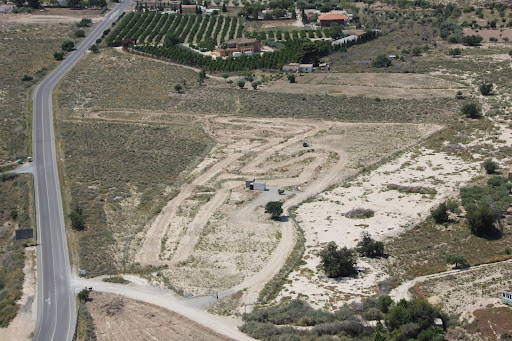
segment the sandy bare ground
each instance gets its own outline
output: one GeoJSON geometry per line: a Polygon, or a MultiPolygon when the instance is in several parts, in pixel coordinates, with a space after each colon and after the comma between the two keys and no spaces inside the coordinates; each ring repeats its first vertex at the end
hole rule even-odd
{"type": "Polygon", "coordinates": [[[335,308],[347,300],[376,294],[375,285],[386,276],[383,262],[360,259],[358,266],[362,271],[358,278],[347,278],[336,280],[328,278],[316,268],[320,261],[317,253],[327,242],[334,241],[339,245],[351,248],[356,246],[362,232],[367,232],[378,241],[393,237],[427,217],[431,208],[445,200],[480,172],[480,162],[466,162],[460,157],[423,149],[414,149],[399,158],[381,166],[369,174],[361,175],[342,186],[321,194],[312,202],[301,205],[297,212],[299,222],[304,230],[307,242],[306,247],[305,265],[291,275],[293,284],[286,284],[281,296],[294,296],[298,293],[309,296],[309,302],[318,307],[335,308]],[[406,186],[421,186],[427,190],[435,190],[436,194],[405,193],[387,188],[392,184],[406,186]],[[372,209],[376,212],[373,217],[365,219],[349,219],[344,214],[356,208],[372,209]]]}
{"type": "Polygon", "coordinates": [[[225,118],[214,118],[205,122],[205,129],[218,141],[218,145],[191,175],[192,180],[181,188],[178,196],[171,200],[149,227],[142,247],[134,257],[142,264],[166,264],[173,267],[168,273],[174,283],[196,294],[206,294],[211,287],[206,286],[206,282],[212,279],[217,282],[216,290],[229,288],[238,283],[237,289],[246,289],[248,285],[255,288],[246,292],[253,299],[269,278],[280,269],[294,241],[294,229],[290,222],[272,222],[263,213],[261,207],[242,204],[257,194],[244,189],[246,178],[256,177],[272,185],[276,182],[273,178],[284,175],[278,182],[282,187],[299,185],[311,179],[319,165],[327,165],[327,154],[317,151],[309,153],[310,158],[304,166],[305,157],[299,157],[281,161],[275,164],[266,159],[281,151],[287,150],[281,157],[289,158],[289,153],[299,153],[303,151],[302,141],[317,133],[321,127],[328,127],[328,124],[315,123],[299,124],[288,124],[284,121],[258,120],[245,120],[225,118]],[[207,199],[204,203],[190,198],[207,195],[207,199]],[[253,278],[244,282],[244,278],[253,278]],[[162,240],[166,243],[164,248],[162,240]]]}
{"type": "Polygon", "coordinates": [[[17,304],[21,307],[20,308],[16,316],[7,328],[0,328],[0,340],[10,340],[14,341],[21,340],[28,340],[32,339],[32,334],[35,329],[36,319],[36,268],[35,247],[25,248],[26,256],[25,266],[23,270],[24,274],[24,280],[22,292],[22,296],[17,304]]]}
{"type": "Polygon", "coordinates": [[[183,316],[161,307],[124,297],[119,295],[94,292],[90,295],[91,301],[86,304],[94,321],[95,329],[98,340],[188,340],[203,340],[220,341],[235,340],[232,338],[226,337],[183,316]]]}
{"type": "Polygon", "coordinates": [[[265,91],[291,93],[303,95],[308,94],[322,94],[356,96],[371,96],[384,98],[399,99],[403,98],[407,99],[441,97],[453,97],[457,91],[466,87],[459,83],[443,79],[435,76],[422,74],[409,74],[355,73],[312,73],[297,77],[296,84],[291,84],[287,81],[274,82],[267,86],[261,87],[261,90],[265,91]]]}
{"type": "Polygon", "coordinates": [[[507,38],[512,41],[512,28],[485,29],[475,30],[468,28],[464,28],[463,31],[464,35],[479,35],[483,37],[483,42],[487,43],[491,42],[490,39],[492,37],[498,39],[498,42],[511,44],[502,39],[507,38]]]}

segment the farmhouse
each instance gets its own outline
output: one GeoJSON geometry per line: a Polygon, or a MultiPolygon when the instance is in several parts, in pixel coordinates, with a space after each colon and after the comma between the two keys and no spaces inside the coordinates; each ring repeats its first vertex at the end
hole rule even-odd
{"type": "Polygon", "coordinates": [[[4,4],[0,5],[0,13],[7,14],[12,12],[14,8],[14,5],[11,5],[4,4]]]}
{"type": "Polygon", "coordinates": [[[318,17],[318,21],[322,27],[330,27],[332,23],[337,23],[341,25],[345,25],[349,23],[349,19],[347,16],[339,14],[329,13],[325,13],[327,14],[323,14],[318,17]]]}
{"type": "Polygon", "coordinates": [[[182,5],[182,14],[196,14],[197,8],[197,6],[195,5],[182,5]]]}
{"type": "Polygon", "coordinates": [[[216,51],[222,56],[228,56],[232,55],[237,52],[242,54],[246,54],[250,52],[249,54],[256,52],[261,52],[261,43],[255,38],[239,38],[230,40],[225,43],[226,48],[220,48],[216,51]]]}

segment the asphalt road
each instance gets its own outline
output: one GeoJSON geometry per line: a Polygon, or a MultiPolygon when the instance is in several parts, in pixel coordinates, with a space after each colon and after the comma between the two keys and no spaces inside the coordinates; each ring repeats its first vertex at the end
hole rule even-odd
{"type": "Polygon", "coordinates": [[[76,318],[75,295],[70,285],[71,273],[65,230],[59,179],[58,175],[52,112],[52,93],[55,86],[89,49],[101,35],[104,30],[111,27],[111,23],[124,11],[131,1],[126,0],[105,16],[103,21],[97,24],[90,33],[62,63],[39,84],[35,87],[32,95],[33,103],[33,156],[35,168],[34,176],[37,232],[38,239],[37,258],[37,324],[33,340],[71,340],[74,333],[76,318]]]}

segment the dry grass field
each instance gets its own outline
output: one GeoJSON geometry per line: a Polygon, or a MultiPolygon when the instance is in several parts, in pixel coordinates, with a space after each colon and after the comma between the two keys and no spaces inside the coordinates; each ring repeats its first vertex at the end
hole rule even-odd
{"type": "Polygon", "coordinates": [[[106,273],[109,269],[109,261],[115,269],[121,269],[126,238],[142,223],[160,210],[164,202],[175,194],[176,186],[184,180],[185,173],[191,165],[198,162],[209,148],[210,141],[199,126],[178,124],[174,122],[152,123],[110,122],[90,120],[64,120],[59,122],[59,131],[67,186],[71,200],[70,210],[80,206],[88,229],[79,235],[79,243],[80,266],[86,268],[92,276],[106,273]]]}
{"type": "Polygon", "coordinates": [[[4,66],[0,72],[0,118],[3,123],[0,127],[0,165],[21,157],[28,156],[31,149],[29,142],[31,133],[29,124],[31,112],[28,98],[31,85],[36,83],[44,77],[57,63],[53,57],[53,52],[60,50],[61,43],[73,34],[73,26],[65,24],[59,25],[26,25],[11,23],[4,16],[0,16],[0,48],[2,52],[0,56],[0,64],[4,66]],[[21,81],[24,75],[30,76],[34,80],[26,81],[21,81]]]}
{"type": "MultiPolygon", "coordinates": [[[[172,112],[267,117],[291,117],[309,119],[326,119],[336,121],[367,122],[444,122],[451,121],[461,104],[446,97],[436,98],[398,98],[375,100],[376,95],[372,89],[362,90],[355,96],[334,96],[314,93],[293,94],[265,91],[266,83],[262,84],[262,91],[241,90],[235,85],[212,79],[206,81],[206,86],[197,85],[198,75],[194,71],[178,66],[116,51],[108,50],[98,55],[93,55],[80,62],[79,67],[71,72],[61,89],[69,89],[67,93],[60,96],[60,105],[64,113],[72,108],[85,108],[91,110],[115,110],[125,108],[129,110],[141,109],[172,112]],[[178,82],[185,88],[181,93],[177,93],[172,89],[178,82]],[[109,91],[114,88],[118,91],[109,91]]],[[[407,76],[398,79],[402,87],[406,87],[407,76]]],[[[413,80],[418,79],[417,75],[410,75],[413,80]]],[[[268,86],[272,89],[272,81],[268,86]]]]}
{"type": "Polygon", "coordinates": [[[16,315],[19,309],[18,300],[21,298],[24,275],[23,271],[25,260],[24,241],[15,241],[15,230],[34,227],[32,202],[33,196],[31,191],[32,187],[32,178],[28,175],[8,175],[0,174],[0,252],[1,256],[0,271],[0,327],[5,328],[16,315]]]}
{"type": "Polygon", "coordinates": [[[465,85],[444,79],[440,77],[431,76],[423,74],[403,74],[365,73],[361,74],[351,73],[318,73],[316,74],[305,74],[297,79],[296,84],[290,85],[288,81],[284,79],[280,81],[271,83],[261,89],[265,91],[294,94],[299,95],[306,94],[337,95],[370,97],[384,99],[426,99],[434,97],[441,98],[445,97],[454,98],[457,91],[466,89],[465,85]]]}

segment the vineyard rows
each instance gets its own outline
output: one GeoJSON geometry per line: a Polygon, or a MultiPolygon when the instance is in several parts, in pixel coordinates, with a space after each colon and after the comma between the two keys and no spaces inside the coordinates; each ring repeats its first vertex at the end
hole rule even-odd
{"type": "Polygon", "coordinates": [[[183,42],[191,44],[196,44],[202,41],[212,39],[216,44],[220,44],[230,39],[242,37],[244,33],[242,21],[237,17],[186,15],[178,14],[174,15],[151,12],[131,12],[110,32],[106,42],[111,45],[119,45],[122,41],[129,40],[135,40],[139,45],[144,44],[151,44],[158,45],[162,43],[166,35],[176,33],[183,42]]]}

